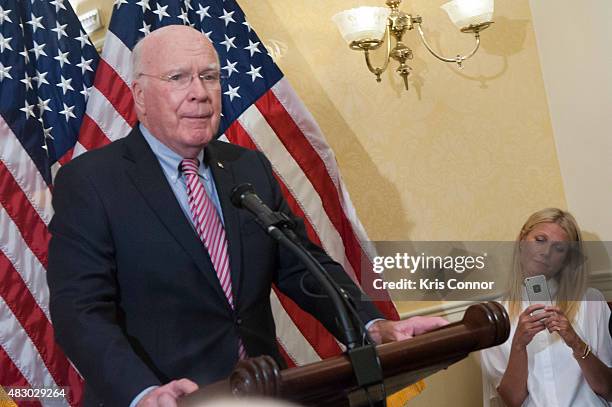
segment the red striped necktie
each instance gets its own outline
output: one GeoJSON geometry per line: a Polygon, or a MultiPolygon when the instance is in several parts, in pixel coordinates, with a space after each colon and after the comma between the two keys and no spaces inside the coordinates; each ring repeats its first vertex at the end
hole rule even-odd
{"type": "MultiPolygon", "coordinates": [[[[233,296],[226,236],[224,228],[214,205],[207,193],[199,177],[199,161],[196,159],[183,159],[180,164],[180,168],[185,176],[189,206],[197,233],[207,249],[224,293],[232,309],[234,309],[234,301],[233,296]]],[[[241,339],[239,340],[239,355],[241,359],[248,357],[241,339]]]]}

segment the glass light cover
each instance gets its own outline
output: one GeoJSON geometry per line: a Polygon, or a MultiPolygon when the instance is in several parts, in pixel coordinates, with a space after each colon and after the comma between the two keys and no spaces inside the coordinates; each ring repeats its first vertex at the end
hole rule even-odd
{"type": "Polygon", "coordinates": [[[445,10],[454,24],[459,28],[463,28],[473,24],[474,25],[486,22],[492,21],[492,19],[494,8],[494,0],[454,0],[442,5],[441,8],[445,10]]]}
{"type": "Polygon", "coordinates": [[[365,6],[343,11],[336,14],[332,17],[332,21],[337,25],[340,32],[347,43],[357,40],[370,39],[382,39],[384,34],[390,9],[385,7],[369,7],[365,6]]]}

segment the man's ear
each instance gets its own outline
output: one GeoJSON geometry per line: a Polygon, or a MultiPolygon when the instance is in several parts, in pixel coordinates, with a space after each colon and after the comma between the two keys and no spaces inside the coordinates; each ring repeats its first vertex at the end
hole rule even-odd
{"type": "Polygon", "coordinates": [[[139,80],[134,80],[131,88],[136,109],[143,114],[145,113],[144,92],[143,87],[139,80]]]}

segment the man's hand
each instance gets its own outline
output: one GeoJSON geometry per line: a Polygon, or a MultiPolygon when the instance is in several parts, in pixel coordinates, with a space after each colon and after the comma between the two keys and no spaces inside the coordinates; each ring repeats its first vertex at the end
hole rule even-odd
{"type": "Polygon", "coordinates": [[[383,320],[377,321],[371,325],[368,331],[373,340],[378,344],[408,339],[434,329],[449,324],[449,322],[443,318],[439,317],[427,317],[417,316],[405,320],[395,321],[383,320]]]}
{"type": "Polygon", "coordinates": [[[190,380],[186,379],[181,379],[179,380],[175,380],[152,390],[137,404],[137,407],[177,407],[177,399],[183,396],[198,390],[198,385],[190,380]]]}

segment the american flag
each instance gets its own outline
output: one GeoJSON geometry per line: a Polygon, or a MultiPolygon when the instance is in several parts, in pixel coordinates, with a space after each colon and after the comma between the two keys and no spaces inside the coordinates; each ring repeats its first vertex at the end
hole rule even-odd
{"type": "MultiPolygon", "coordinates": [[[[99,58],[67,0],[0,0],[0,376],[0,385],[13,387],[50,388],[71,388],[70,396],[65,399],[52,401],[52,405],[76,405],[81,398],[82,379],[55,343],[49,316],[46,276],[48,232],[47,225],[51,219],[52,174],[58,159],[76,142],[87,99],[99,58]]],[[[51,405],[49,401],[40,401],[29,405],[51,405]]]]}
{"type": "MultiPolygon", "coordinates": [[[[116,0],[101,60],[97,56],[66,0],[1,1],[0,16],[0,75],[2,118],[0,125],[0,181],[2,185],[0,221],[0,296],[0,365],[10,367],[0,370],[0,384],[31,387],[70,386],[73,391],[65,404],[78,405],[81,396],[80,377],[53,341],[47,306],[48,298],[45,275],[48,234],[46,227],[52,216],[50,203],[52,170],[77,155],[127,135],[136,122],[130,90],[130,54],[136,42],[158,27],[171,24],[189,24],[212,40],[218,52],[223,74],[223,115],[220,131],[229,142],[263,151],[269,159],[292,210],[305,219],[309,237],[324,248],[358,282],[361,276],[361,261],[373,254],[363,244],[367,236],[357,217],[339,173],[334,156],[318,126],[268,53],[234,0],[116,0]]],[[[289,365],[300,365],[338,354],[342,350],[336,341],[316,320],[275,289],[271,296],[277,327],[279,346],[289,365]]],[[[398,319],[392,302],[379,302],[379,307],[389,318],[398,319]]]]}

